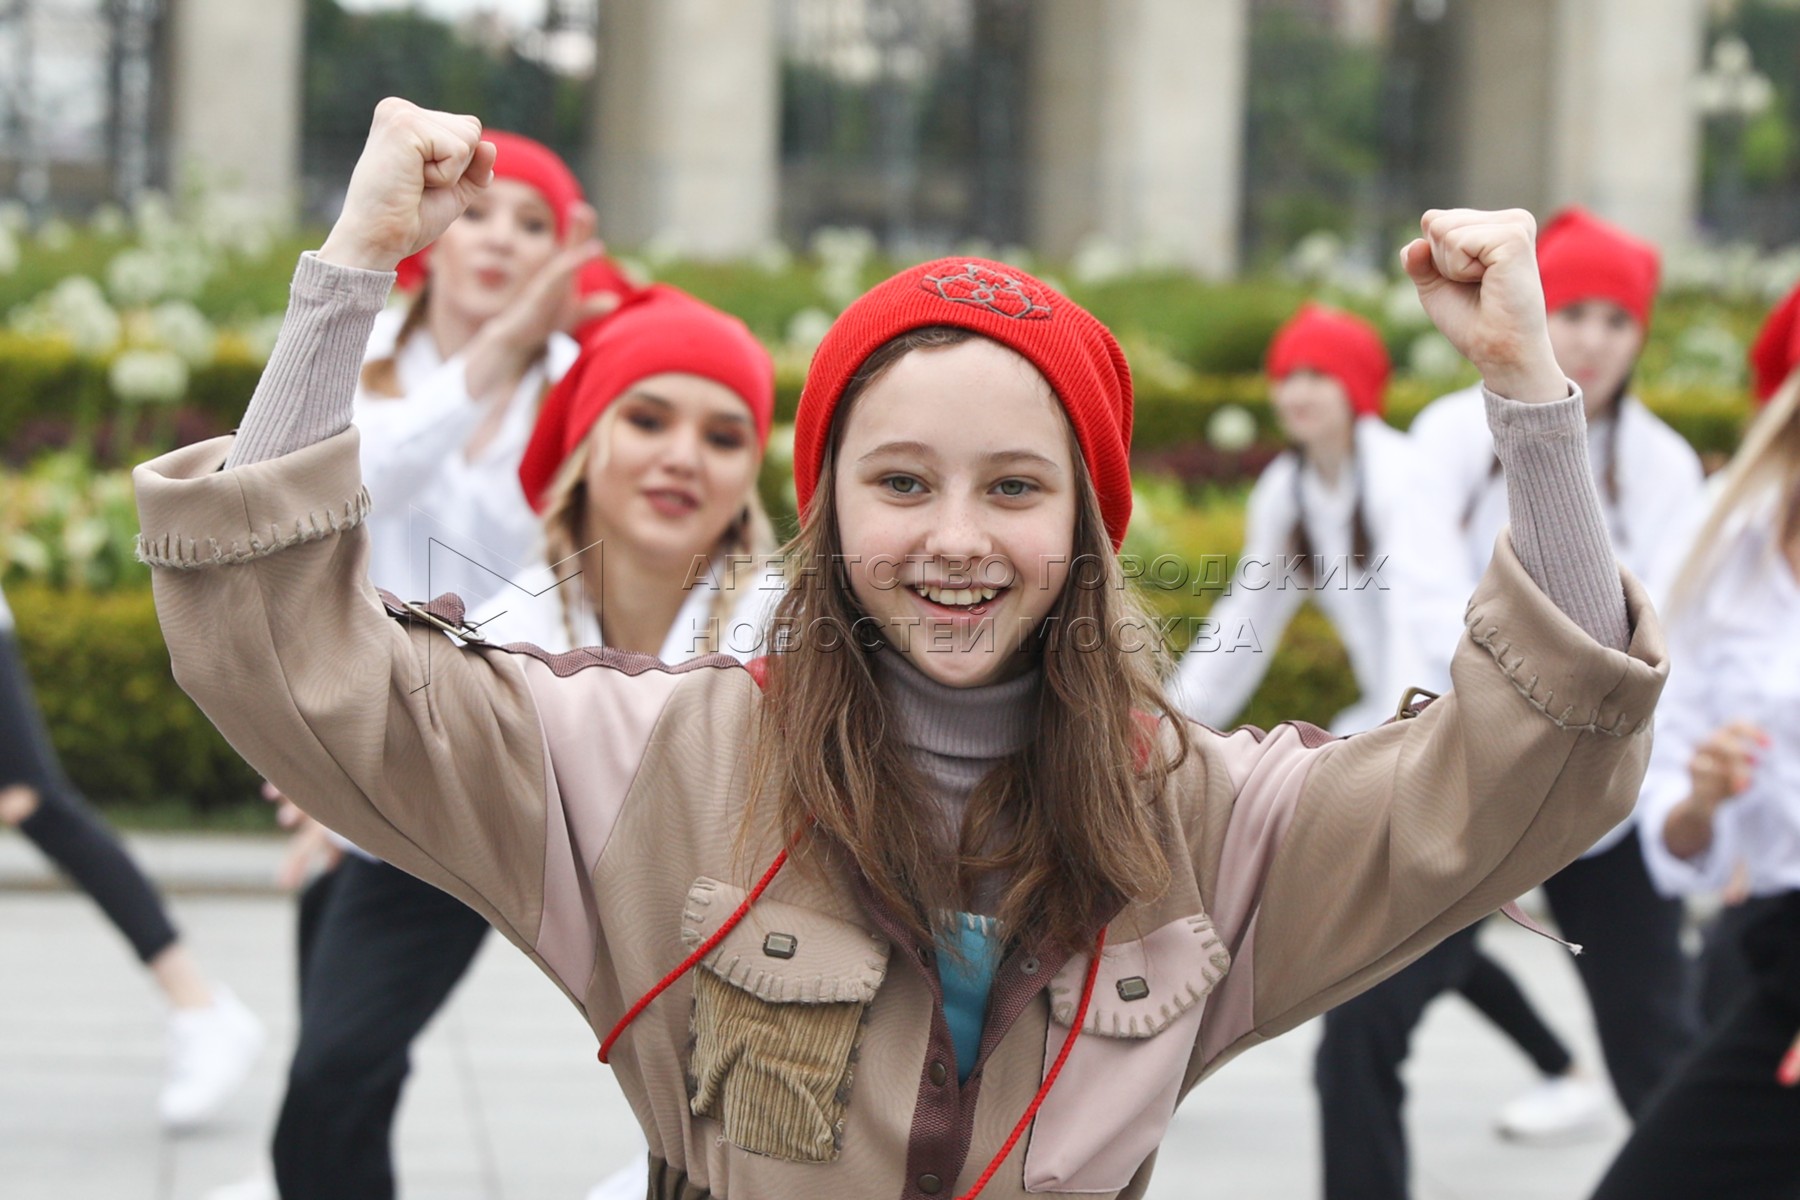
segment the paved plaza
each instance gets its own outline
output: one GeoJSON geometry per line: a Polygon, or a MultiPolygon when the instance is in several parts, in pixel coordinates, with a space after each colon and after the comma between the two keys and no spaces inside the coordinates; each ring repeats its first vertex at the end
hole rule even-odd
{"type": "MultiPolygon", "coordinates": [[[[163,1052],[162,1014],[151,984],[86,898],[58,887],[28,842],[5,831],[0,834],[0,1195],[7,1200],[200,1200],[210,1188],[248,1175],[264,1152],[294,1031],[293,901],[269,888],[280,842],[250,837],[139,836],[129,839],[152,873],[170,889],[177,918],[194,950],[271,1026],[271,1049],[227,1116],[202,1133],[165,1137],[152,1115],[163,1052]]],[[[523,956],[494,936],[448,1008],[421,1039],[398,1130],[398,1153],[405,1200],[575,1200],[632,1151],[629,1110],[594,1055],[595,1040],[572,1008],[523,956]]],[[[1419,1200],[1582,1200],[1625,1133],[1621,1115],[1604,1141],[1552,1149],[1507,1146],[1491,1133],[1492,1110],[1532,1081],[1527,1062],[1457,999],[1436,1004],[1419,1032],[1408,1075],[1419,1200]]],[[[1317,1143],[1309,1075],[1314,1031],[1310,1026],[1238,1059],[1195,1093],[1178,1114],[1161,1153],[1153,1200],[1308,1200],[1316,1195],[1317,1143]]],[[[1497,920],[1483,934],[1489,951],[1512,968],[1587,1064],[1598,1062],[1593,1034],[1572,966],[1558,947],[1497,920]]]]}

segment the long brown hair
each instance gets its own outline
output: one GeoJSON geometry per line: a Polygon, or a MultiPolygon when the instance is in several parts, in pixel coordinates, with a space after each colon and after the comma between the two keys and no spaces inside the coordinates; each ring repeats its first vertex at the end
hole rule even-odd
{"type": "Polygon", "coordinates": [[[908,352],[952,345],[977,335],[935,326],[902,335],[875,351],[846,386],[813,501],[799,536],[787,548],[790,586],[773,620],[777,638],[790,635],[772,660],[753,758],[755,782],[739,848],[773,823],[784,838],[805,834],[842,850],[882,903],[927,945],[990,873],[1002,883],[998,916],[1009,937],[1027,946],[1075,949],[1120,904],[1160,895],[1170,878],[1159,792],[1188,749],[1186,726],[1163,693],[1160,643],[1123,577],[1082,459],[1074,453],[1079,496],[1073,546],[1077,561],[1103,564],[1097,579],[1070,578],[1028,649],[1042,659],[1043,683],[1035,736],[976,787],[959,830],[946,830],[942,808],[915,766],[874,674],[873,653],[892,653],[855,599],[843,572],[833,471],[842,429],[866,387],[908,352]],[[1110,634],[1084,640],[1081,629],[1110,634]]]}
{"type": "MultiPolygon", "coordinates": [[[[744,506],[722,534],[710,554],[718,586],[706,632],[696,640],[696,653],[716,652],[731,632],[726,625],[744,586],[755,586],[774,557],[776,543],[772,528],[762,504],[753,473],[744,506]]],[[[624,407],[615,403],[608,407],[561,466],[545,491],[542,519],[546,563],[554,566],[576,556],[602,534],[591,527],[586,482],[591,460],[608,454],[614,428],[624,407]]],[[[565,632],[571,645],[578,643],[574,606],[584,589],[559,588],[565,632]]],[[[598,594],[587,597],[597,604],[598,594]]]]}

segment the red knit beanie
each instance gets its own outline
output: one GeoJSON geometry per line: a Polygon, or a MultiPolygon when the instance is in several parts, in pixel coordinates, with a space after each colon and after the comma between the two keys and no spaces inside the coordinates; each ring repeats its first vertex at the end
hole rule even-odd
{"type": "MultiPolygon", "coordinates": [[[[558,237],[564,236],[571,208],[584,199],[583,189],[573,173],[560,156],[543,144],[525,136],[494,130],[483,131],[482,139],[495,145],[497,154],[494,170],[495,177],[515,180],[531,186],[541,194],[552,212],[558,237]]],[[[411,290],[424,283],[431,246],[427,246],[397,265],[397,286],[403,290],[411,290]]]]}
{"type": "Polygon", "coordinates": [[[1764,322],[1749,354],[1755,396],[1759,404],[1766,404],[1782,386],[1800,361],[1800,288],[1796,288],[1785,297],[1764,322]]]}
{"type": "Polygon", "coordinates": [[[1548,313],[1593,298],[1610,301],[1631,313],[1641,326],[1648,326],[1658,287],[1661,259],[1655,247],[1577,206],[1560,211],[1540,230],[1537,240],[1537,254],[1548,313]]]}
{"type": "Polygon", "coordinates": [[[658,284],[634,292],[583,347],[580,357],[545,399],[519,469],[520,484],[533,507],[541,511],[546,487],[610,404],[640,380],[663,373],[684,373],[704,377],[731,389],[751,411],[759,446],[766,445],[774,408],[774,369],[769,353],[741,321],[669,285],[658,284]]]}
{"type": "Polygon", "coordinates": [[[794,469],[798,504],[803,516],[808,510],[820,474],[835,411],[848,381],[876,349],[899,335],[923,327],[952,325],[1005,345],[1030,361],[1050,384],[1072,424],[1114,548],[1121,545],[1133,506],[1128,457],[1132,423],[1132,384],[1126,360],[1114,337],[1098,320],[1071,301],[1021,270],[993,261],[958,257],[925,263],[894,276],[860,297],[833,323],[812,360],[799,405],[795,431],[794,469]]]}
{"type": "Polygon", "coordinates": [[[1266,368],[1271,380],[1280,381],[1296,370],[1308,369],[1333,377],[1344,387],[1355,416],[1382,416],[1384,409],[1384,393],[1392,368],[1384,345],[1373,326],[1353,314],[1309,302],[1277,332],[1268,350],[1266,368]]]}

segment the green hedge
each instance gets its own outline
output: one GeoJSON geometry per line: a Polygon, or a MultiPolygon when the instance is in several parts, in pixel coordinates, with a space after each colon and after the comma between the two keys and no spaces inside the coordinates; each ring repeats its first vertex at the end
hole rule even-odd
{"type": "MultiPolygon", "coordinates": [[[[121,411],[107,386],[107,361],[78,355],[65,344],[0,332],[0,446],[9,443],[35,418],[65,417],[75,429],[90,429],[121,411]]],[[[1169,380],[1154,371],[1141,371],[1136,381],[1134,449],[1152,452],[1202,440],[1208,418],[1224,405],[1238,405],[1254,415],[1262,441],[1279,440],[1265,381],[1258,374],[1198,375],[1169,380]]],[[[1671,387],[1651,383],[1642,390],[1646,403],[1704,454],[1730,454],[1752,410],[1747,397],[1735,389],[1703,386],[1671,387]]],[[[226,344],[213,364],[195,369],[182,407],[203,415],[218,429],[236,425],[261,373],[261,364],[244,349],[226,344]]],[[[1402,428],[1446,387],[1403,376],[1390,387],[1389,419],[1402,428]]],[[[804,376],[798,365],[785,361],[777,376],[777,421],[793,420],[804,376]]]]}
{"type": "MultiPolygon", "coordinates": [[[[126,408],[112,395],[108,381],[109,360],[78,354],[62,341],[26,337],[0,330],[0,447],[11,443],[34,419],[66,420],[76,433],[91,432],[105,422],[123,414],[126,408]]],[[[226,341],[214,363],[191,370],[188,393],[179,406],[201,414],[220,429],[236,426],[261,374],[262,366],[246,349],[226,341]]]]}
{"type": "Polygon", "coordinates": [[[148,589],[134,589],[98,594],[26,584],[8,588],[7,597],[17,620],[17,634],[57,752],[71,778],[91,799],[103,804],[149,805],[175,799],[205,810],[251,801],[257,797],[258,778],[175,683],[148,589]]]}

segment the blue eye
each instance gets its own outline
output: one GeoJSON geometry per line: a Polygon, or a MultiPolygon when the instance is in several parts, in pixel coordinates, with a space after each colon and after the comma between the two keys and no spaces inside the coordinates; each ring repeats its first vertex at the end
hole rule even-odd
{"type": "Polygon", "coordinates": [[[1017,498],[1025,496],[1035,489],[1034,485],[1024,479],[1008,479],[1002,481],[996,486],[1002,495],[1011,498],[1017,498]]]}
{"type": "Polygon", "coordinates": [[[922,491],[922,483],[914,477],[902,475],[886,476],[881,480],[881,484],[896,495],[916,495],[922,491]]]}

